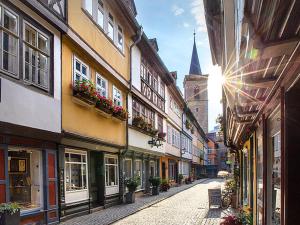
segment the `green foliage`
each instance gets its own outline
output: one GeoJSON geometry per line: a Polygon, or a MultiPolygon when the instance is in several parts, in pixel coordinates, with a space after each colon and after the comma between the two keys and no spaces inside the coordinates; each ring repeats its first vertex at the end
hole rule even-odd
{"type": "Polygon", "coordinates": [[[183,175],[182,174],[178,174],[178,179],[181,180],[183,179],[183,175]]]}
{"type": "Polygon", "coordinates": [[[160,177],[150,177],[149,181],[153,187],[158,187],[160,185],[161,181],[160,177]]]}
{"type": "Polygon", "coordinates": [[[136,176],[135,177],[129,178],[125,180],[125,184],[129,191],[132,192],[136,191],[136,190],[140,183],[140,177],[136,176]]]}
{"type": "Polygon", "coordinates": [[[253,216],[251,212],[245,212],[244,210],[240,210],[240,212],[238,216],[238,219],[242,225],[253,225],[253,216]]]}
{"type": "Polygon", "coordinates": [[[11,215],[18,212],[19,210],[20,212],[20,206],[16,203],[3,203],[1,204],[0,205],[0,213],[3,214],[9,214],[11,215]]]}
{"type": "Polygon", "coordinates": [[[170,189],[169,181],[167,179],[163,179],[162,178],[160,187],[161,191],[168,191],[166,190],[170,189]]]}
{"type": "Polygon", "coordinates": [[[234,179],[230,179],[226,181],[225,184],[225,190],[231,192],[231,193],[235,193],[237,189],[237,185],[235,180],[234,179]]]}

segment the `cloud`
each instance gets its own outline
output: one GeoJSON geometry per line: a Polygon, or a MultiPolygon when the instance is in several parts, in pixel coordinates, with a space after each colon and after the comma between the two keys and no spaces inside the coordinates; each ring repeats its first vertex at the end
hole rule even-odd
{"type": "Polygon", "coordinates": [[[196,44],[199,46],[203,46],[204,44],[205,43],[201,41],[197,41],[196,44]]]}
{"type": "Polygon", "coordinates": [[[172,11],[175,16],[178,16],[184,13],[184,9],[177,6],[178,5],[173,5],[172,7],[172,11]]]}
{"type": "Polygon", "coordinates": [[[184,22],[183,25],[183,27],[187,28],[190,27],[190,24],[186,22],[184,22]]]}
{"type": "Polygon", "coordinates": [[[207,33],[206,23],[205,18],[205,14],[204,9],[203,0],[192,0],[191,7],[191,13],[196,21],[197,28],[196,29],[197,32],[202,32],[207,33]]]}

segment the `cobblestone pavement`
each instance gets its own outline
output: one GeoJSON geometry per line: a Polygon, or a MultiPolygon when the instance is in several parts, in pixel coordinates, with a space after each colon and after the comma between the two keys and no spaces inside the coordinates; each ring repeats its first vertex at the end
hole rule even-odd
{"type": "Polygon", "coordinates": [[[151,206],[121,220],[113,224],[116,225],[178,225],[219,225],[222,217],[226,215],[230,211],[223,211],[217,208],[208,209],[208,194],[207,189],[210,188],[223,185],[223,181],[219,179],[209,179],[200,184],[196,185],[189,189],[179,193],[165,200],[151,206]]]}
{"type": "MultiPolygon", "coordinates": [[[[87,215],[75,218],[59,224],[62,225],[106,225],[111,224],[121,219],[129,216],[139,211],[143,211],[154,204],[153,208],[156,208],[155,204],[162,201],[167,201],[168,198],[172,196],[176,197],[176,193],[184,193],[189,190],[196,186],[198,187],[202,183],[207,183],[207,179],[198,180],[193,182],[192,184],[179,186],[180,187],[175,187],[171,188],[168,192],[163,192],[156,196],[147,195],[137,198],[135,204],[124,204],[111,207],[104,210],[100,211],[87,215]]],[[[136,224],[142,224],[144,223],[133,223],[136,224]]],[[[144,225],[149,225],[145,222],[144,225]]],[[[139,215],[138,213],[134,215],[139,215]]],[[[194,196],[189,196],[192,197],[194,196]]],[[[206,193],[207,196],[207,192],[206,193]]]]}

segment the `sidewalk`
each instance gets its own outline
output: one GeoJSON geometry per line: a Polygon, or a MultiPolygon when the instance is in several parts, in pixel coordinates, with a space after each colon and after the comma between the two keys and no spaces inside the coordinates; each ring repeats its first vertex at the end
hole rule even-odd
{"type": "Polygon", "coordinates": [[[156,196],[147,195],[136,198],[136,202],[132,204],[123,204],[115,206],[87,215],[71,219],[67,221],[59,224],[64,225],[108,225],[137,212],[141,210],[151,206],[155,204],[176,194],[192,187],[207,180],[208,179],[201,179],[195,181],[191,184],[171,188],[168,192],[160,192],[160,194],[156,196]]]}

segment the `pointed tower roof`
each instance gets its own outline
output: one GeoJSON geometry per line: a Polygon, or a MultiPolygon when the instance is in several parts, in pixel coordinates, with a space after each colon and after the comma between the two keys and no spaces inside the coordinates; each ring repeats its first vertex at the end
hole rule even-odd
{"type": "Polygon", "coordinates": [[[200,75],[202,75],[201,69],[198,56],[196,44],[195,40],[195,36],[196,34],[194,30],[194,42],[192,55],[190,67],[189,74],[200,75]]]}

